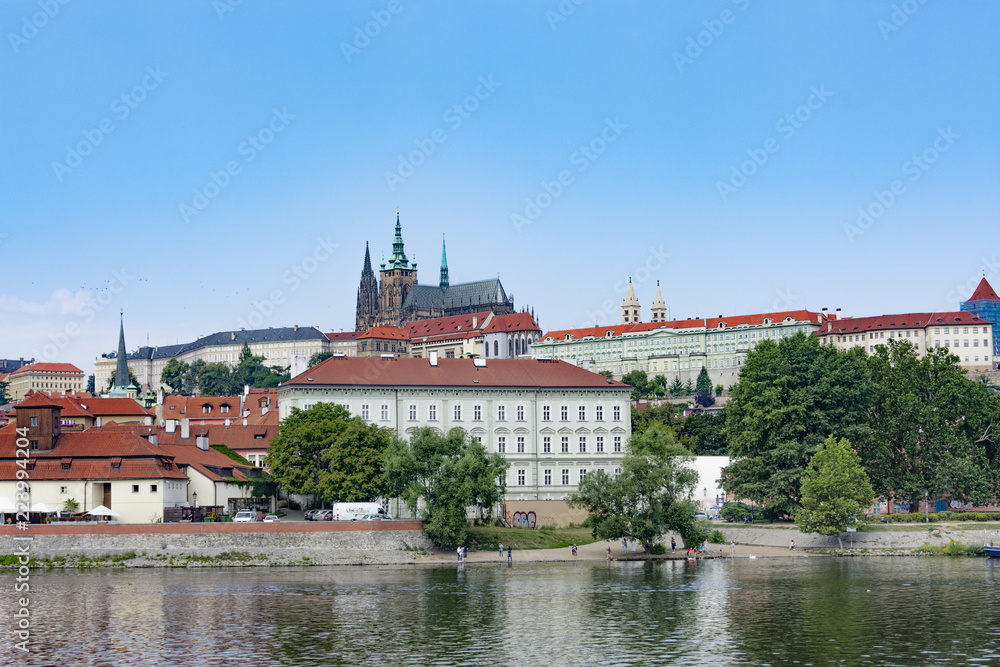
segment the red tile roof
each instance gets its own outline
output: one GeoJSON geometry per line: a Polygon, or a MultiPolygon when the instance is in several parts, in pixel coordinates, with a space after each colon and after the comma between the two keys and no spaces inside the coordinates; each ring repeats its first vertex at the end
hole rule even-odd
{"type": "Polygon", "coordinates": [[[240,411],[240,396],[230,397],[200,396],[196,397],[184,396],[168,396],[164,398],[163,411],[163,418],[180,420],[186,417],[192,420],[202,420],[213,419],[217,420],[241,418],[240,411]],[[228,413],[222,411],[222,405],[229,405],[228,413]],[[207,405],[209,412],[203,411],[207,405]]]}
{"type": "Polygon", "coordinates": [[[126,416],[145,416],[154,417],[156,413],[145,408],[139,404],[133,399],[129,398],[91,398],[79,401],[81,406],[95,416],[113,416],[117,415],[126,416]]]}
{"type": "Polygon", "coordinates": [[[11,375],[32,372],[58,372],[73,373],[83,375],[83,371],[71,364],[67,363],[54,363],[38,362],[40,363],[28,364],[16,370],[12,371],[11,375]]]}
{"type": "Polygon", "coordinates": [[[388,386],[503,387],[523,387],[532,388],[551,387],[624,388],[626,385],[562,361],[518,359],[489,359],[484,366],[476,366],[473,359],[439,359],[435,368],[425,359],[365,357],[335,357],[327,360],[285,383],[281,386],[355,385],[388,386]]]}
{"type": "Polygon", "coordinates": [[[194,467],[207,477],[215,481],[232,481],[246,479],[247,475],[243,470],[249,470],[252,466],[241,465],[215,449],[202,450],[191,441],[187,444],[168,445],[158,445],[160,450],[173,457],[174,462],[178,465],[189,465],[194,467]],[[233,476],[229,477],[219,474],[216,470],[229,469],[233,470],[233,476]]]}
{"type": "Polygon", "coordinates": [[[821,336],[836,334],[850,334],[875,330],[913,329],[918,328],[922,329],[928,326],[973,325],[990,324],[972,313],[960,311],[925,313],[912,313],[850,318],[843,318],[839,320],[830,320],[815,334],[821,336]]]}
{"type": "Polygon", "coordinates": [[[986,300],[1000,300],[1000,298],[984,277],[979,284],[974,294],[970,297],[969,301],[986,300]]]}
{"type": "Polygon", "coordinates": [[[546,339],[551,338],[555,341],[566,340],[566,335],[572,335],[574,340],[590,336],[597,338],[605,338],[609,331],[614,337],[629,333],[638,333],[652,331],[663,328],[683,329],[700,327],[710,329],[717,329],[720,323],[725,323],[728,329],[743,324],[751,326],[763,325],[765,319],[771,319],[773,323],[780,324],[788,317],[794,322],[809,322],[817,325],[823,317],[822,313],[805,310],[796,310],[725,317],[688,319],[663,322],[631,324],[618,324],[576,329],[559,330],[546,333],[541,337],[540,342],[551,342],[546,339]]]}
{"type": "MultiPolygon", "coordinates": [[[[57,459],[34,458],[34,468],[30,472],[30,480],[91,480],[95,479],[148,480],[165,479],[188,480],[187,476],[175,467],[168,470],[156,459],[122,459],[119,470],[112,470],[111,459],[73,459],[69,470],[63,470],[62,462],[57,459]]],[[[0,461],[0,480],[16,480],[17,471],[21,469],[16,461],[0,461]]]]}
{"type": "Polygon", "coordinates": [[[357,337],[360,339],[372,339],[409,340],[409,335],[407,329],[389,326],[378,326],[372,328],[357,337]]]}
{"type": "Polygon", "coordinates": [[[330,332],[325,334],[328,340],[334,341],[341,340],[354,340],[359,336],[361,332],[351,331],[353,332],[330,332]]]}
{"type": "Polygon", "coordinates": [[[43,392],[33,393],[33,394],[20,402],[15,406],[15,410],[19,408],[31,408],[54,407],[61,407],[60,403],[49,397],[43,392]]]}
{"type": "Polygon", "coordinates": [[[530,314],[525,311],[506,315],[496,316],[483,331],[483,333],[489,333],[515,331],[540,331],[539,327],[530,314]]]}
{"type": "Polygon", "coordinates": [[[489,310],[477,313],[419,320],[408,323],[407,327],[410,339],[445,337],[474,337],[480,336],[482,328],[492,314],[489,310]],[[472,324],[475,319],[475,326],[472,324]]]}

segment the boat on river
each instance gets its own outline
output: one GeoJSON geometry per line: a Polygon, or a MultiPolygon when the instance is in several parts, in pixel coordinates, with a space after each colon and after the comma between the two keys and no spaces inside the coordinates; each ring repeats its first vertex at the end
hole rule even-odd
{"type": "Polygon", "coordinates": [[[996,546],[985,546],[984,548],[987,555],[991,558],[1000,558],[1000,547],[996,546]]]}

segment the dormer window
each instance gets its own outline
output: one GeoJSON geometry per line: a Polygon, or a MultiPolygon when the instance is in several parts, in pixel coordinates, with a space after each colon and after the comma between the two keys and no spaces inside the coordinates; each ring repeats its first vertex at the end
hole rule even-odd
{"type": "Polygon", "coordinates": [[[228,414],[231,407],[227,404],[223,404],[220,406],[220,410],[222,414],[228,414]]]}
{"type": "Polygon", "coordinates": [[[210,404],[207,404],[202,406],[203,412],[203,414],[210,414],[212,408],[210,404]]]}

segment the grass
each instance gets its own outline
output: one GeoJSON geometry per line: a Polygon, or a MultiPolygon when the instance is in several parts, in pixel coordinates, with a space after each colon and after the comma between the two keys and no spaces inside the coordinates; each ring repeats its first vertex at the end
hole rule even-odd
{"type": "Polygon", "coordinates": [[[516,550],[562,548],[596,542],[589,528],[562,528],[542,527],[534,529],[520,529],[492,526],[475,526],[467,529],[468,535],[468,548],[475,550],[496,550],[501,541],[505,547],[511,546],[516,550]]]}

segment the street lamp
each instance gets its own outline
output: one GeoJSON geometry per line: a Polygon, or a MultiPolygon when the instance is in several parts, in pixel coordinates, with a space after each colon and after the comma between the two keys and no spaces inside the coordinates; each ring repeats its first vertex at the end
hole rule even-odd
{"type": "Polygon", "coordinates": [[[198,507],[197,500],[198,495],[196,491],[192,493],[192,496],[194,507],[198,507]]]}

